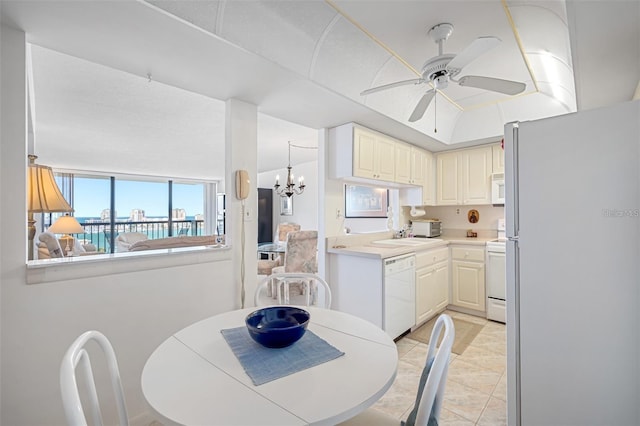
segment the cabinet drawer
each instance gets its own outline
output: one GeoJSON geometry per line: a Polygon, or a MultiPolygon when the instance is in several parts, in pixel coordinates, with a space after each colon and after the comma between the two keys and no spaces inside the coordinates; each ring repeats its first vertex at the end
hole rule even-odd
{"type": "Polygon", "coordinates": [[[444,261],[448,260],[449,255],[448,248],[444,247],[444,248],[420,252],[416,252],[416,269],[427,266],[444,261]]]}
{"type": "Polygon", "coordinates": [[[478,248],[456,247],[451,247],[451,255],[453,259],[472,261],[480,261],[484,262],[485,258],[485,252],[484,248],[478,248]]]}

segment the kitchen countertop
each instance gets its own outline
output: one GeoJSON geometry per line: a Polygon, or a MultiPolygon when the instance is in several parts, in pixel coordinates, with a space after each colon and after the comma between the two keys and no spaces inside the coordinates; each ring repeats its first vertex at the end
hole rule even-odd
{"type": "Polygon", "coordinates": [[[478,245],[485,246],[487,242],[496,240],[496,237],[472,237],[450,236],[442,236],[438,238],[448,242],[451,244],[461,244],[478,245]]]}
{"type": "Polygon", "coordinates": [[[429,242],[421,245],[403,245],[393,246],[372,242],[361,245],[340,248],[328,246],[327,252],[333,254],[367,257],[382,259],[413,253],[420,251],[429,250],[436,248],[445,247],[449,244],[449,242],[439,238],[437,239],[429,239],[429,242]]]}
{"type": "Polygon", "coordinates": [[[456,244],[475,245],[485,247],[487,242],[493,241],[497,238],[484,236],[471,238],[459,235],[444,235],[437,238],[429,239],[420,239],[428,242],[428,243],[417,245],[401,245],[395,246],[371,242],[347,247],[333,246],[328,247],[327,252],[331,254],[335,254],[383,259],[437,248],[444,247],[450,244],[456,244]]]}

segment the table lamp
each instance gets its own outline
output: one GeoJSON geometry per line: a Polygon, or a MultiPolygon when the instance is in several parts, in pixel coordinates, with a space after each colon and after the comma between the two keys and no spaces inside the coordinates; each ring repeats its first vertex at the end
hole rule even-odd
{"type": "Polygon", "coordinates": [[[64,234],[59,240],[61,247],[66,243],[64,250],[65,256],[67,256],[73,251],[74,243],[74,238],[70,234],[76,234],[85,232],[83,228],[76,219],[67,213],[63,216],[57,219],[48,229],[49,232],[56,234],[64,234]]]}
{"type": "Polygon", "coordinates": [[[57,185],[51,168],[46,166],[35,164],[36,155],[28,155],[29,161],[28,168],[27,191],[28,221],[28,240],[29,244],[28,255],[28,260],[33,260],[33,241],[36,231],[34,213],[65,212],[70,212],[74,210],[65,199],[57,185]]]}

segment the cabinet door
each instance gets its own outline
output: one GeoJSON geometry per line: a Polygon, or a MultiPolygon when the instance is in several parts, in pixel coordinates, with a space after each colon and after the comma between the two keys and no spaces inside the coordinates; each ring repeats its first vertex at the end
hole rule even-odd
{"type": "Polygon", "coordinates": [[[393,182],[395,178],[395,150],[396,144],[393,140],[385,138],[378,138],[376,141],[376,147],[375,154],[376,156],[375,161],[377,165],[377,174],[376,178],[382,180],[393,182]]]}
{"type": "Polygon", "coordinates": [[[395,152],[395,183],[404,183],[406,184],[411,183],[412,161],[412,148],[408,145],[401,143],[396,143],[395,152]]]}
{"type": "Polygon", "coordinates": [[[434,283],[433,296],[434,310],[436,313],[445,309],[449,303],[449,267],[448,262],[441,262],[434,267],[434,283]]]}
{"type": "Polygon", "coordinates": [[[354,129],[353,158],[353,176],[367,178],[376,178],[376,140],[373,134],[365,132],[357,128],[354,129]]]}
{"type": "Polygon", "coordinates": [[[454,260],[452,263],[452,304],[458,306],[479,311],[485,311],[485,292],[484,263],[459,261],[454,260]]]}
{"type": "Polygon", "coordinates": [[[425,179],[425,162],[426,152],[421,149],[415,147],[411,147],[410,152],[410,162],[411,170],[410,183],[421,186],[424,185],[425,179]]]}
{"type": "Polygon", "coordinates": [[[459,173],[458,169],[459,165],[458,156],[458,151],[449,153],[437,154],[437,205],[459,205],[459,173]]]}
{"type": "Polygon", "coordinates": [[[423,154],[424,159],[423,163],[424,167],[424,178],[422,194],[423,198],[423,205],[436,205],[435,191],[436,193],[436,180],[435,165],[434,156],[429,152],[424,151],[423,154]]]}
{"type": "Polygon", "coordinates": [[[490,181],[492,169],[492,148],[490,146],[481,148],[462,151],[462,184],[463,204],[491,204],[491,183],[490,181]]]}
{"type": "Polygon", "coordinates": [[[442,262],[435,265],[420,269],[416,271],[416,324],[423,323],[445,309],[449,302],[448,262],[442,262]]]}
{"type": "Polygon", "coordinates": [[[504,149],[501,147],[501,143],[496,145],[492,145],[492,154],[493,158],[492,163],[492,173],[504,173],[505,166],[504,159],[504,149]]]}
{"type": "Polygon", "coordinates": [[[416,271],[416,324],[420,324],[426,321],[435,315],[435,307],[433,290],[436,286],[436,269],[433,265],[429,267],[420,269],[416,271]]]}

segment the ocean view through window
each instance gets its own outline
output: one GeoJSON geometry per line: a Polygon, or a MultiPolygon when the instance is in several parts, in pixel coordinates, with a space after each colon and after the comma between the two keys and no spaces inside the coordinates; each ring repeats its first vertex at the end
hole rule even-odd
{"type": "MultiPolygon", "coordinates": [[[[216,182],[176,180],[166,178],[118,176],[94,176],[84,173],[56,173],[56,179],[61,181],[64,194],[74,209],[73,214],[86,233],[74,235],[83,244],[90,243],[96,246],[98,252],[109,253],[123,251],[122,245],[114,244],[118,235],[129,233],[137,233],[139,238],[155,239],[176,236],[196,236],[221,234],[217,231],[218,226],[216,218],[216,196],[208,197],[207,194],[216,194],[216,182]]],[[[56,221],[58,215],[54,214],[44,219],[43,228],[56,221]]]]}

